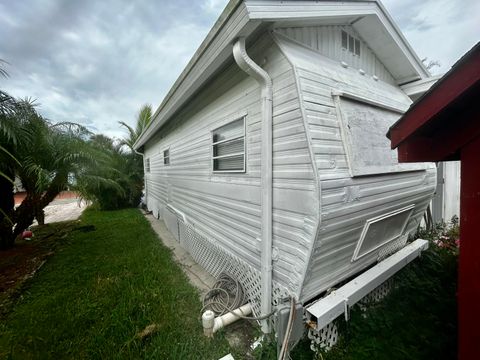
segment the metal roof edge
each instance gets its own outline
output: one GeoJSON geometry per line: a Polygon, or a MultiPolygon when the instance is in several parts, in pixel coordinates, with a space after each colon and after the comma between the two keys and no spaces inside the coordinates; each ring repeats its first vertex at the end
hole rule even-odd
{"type": "Polygon", "coordinates": [[[412,59],[423,73],[425,78],[431,77],[431,74],[413,49],[407,40],[394,20],[386,9],[381,0],[375,0],[378,6],[382,13],[388,21],[399,38],[405,47],[412,59]]]}

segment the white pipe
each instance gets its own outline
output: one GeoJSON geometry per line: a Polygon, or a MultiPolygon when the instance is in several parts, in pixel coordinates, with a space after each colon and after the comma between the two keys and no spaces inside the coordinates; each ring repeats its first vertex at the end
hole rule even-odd
{"type": "Polygon", "coordinates": [[[242,318],[236,315],[247,316],[252,313],[252,309],[250,304],[248,303],[244,305],[234,310],[233,311],[223,315],[215,318],[214,320],[213,333],[217,332],[220,329],[242,318]]]}
{"type": "Polygon", "coordinates": [[[205,311],[202,315],[202,323],[204,331],[204,335],[208,337],[213,337],[213,334],[222,328],[240,319],[240,316],[249,316],[252,312],[252,306],[248,303],[228,313],[221,316],[215,317],[214,312],[210,310],[205,311]]]}
{"type": "Polygon", "coordinates": [[[209,310],[206,310],[202,315],[202,324],[204,331],[204,335],[208,337],[213,337],[213,331],[215,320],[215,315],[213,311],[209,310]]]}
{"type": "MultiPolygon", "coordinates": [[[[266,315],[271,313],[272,307],[271,301],[272,293],[272,168],[272,125],[273,121],[272,110],[272,100],[273,96],[272,85],[272,80],[268,74],[248,56],[245,46],[245,38],[241,37],[235,43],[233,47],[233,53],[235,60],[239,67],[258,82],[262,88],[261,92],[262,104],[261,143],[261,253],[261,315],[266,315]]],[[[270,332],[270,328],[268,318],[262,321],[262,330],[265,334],[270,332]]]]}

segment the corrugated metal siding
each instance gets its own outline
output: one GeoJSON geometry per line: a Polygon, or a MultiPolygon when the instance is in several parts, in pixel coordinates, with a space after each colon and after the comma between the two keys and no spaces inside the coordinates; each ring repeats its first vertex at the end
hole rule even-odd
{"type": "MultiPolygon", "coordinates": [[[[260,232],[260,142],[261,137],[260,90],[256,82],[244,74],[235,64],[231,64],[156,136],[145,145],[145,156],[151,159],[151,173],[146,175],[147,191],[147,202],[150,209],[162,209],[168,203],[185,213],[189,222],[193,223],[196,229],[216,241],[235,255],[245,260],[256,268],[260,267],[260,243],[258,239],[260,232]],[[247,171],[243,174],[230,174],[211,173],[211,130],[212,130],[246,113],[247,171]],[[170,166],[163,166],[163,151],[166,147],[170,149],[170,166]]],[[[314,173],[298,99],[293,70],[269,36],[265,36],[249,49],[249,53],[260,63],[267,58],[265,68],[273,79],[274,91],[273,112],[274,116],[273,141],[274,186],[273,241],[280,255],[274,263],[274,279],[294,291],[300,291],[300,286],[314,236],[318,204],[314,173]]]]}
{"type": "Polygon", "coordinates": [[[353,28],[352,26],[342,25],[330,25],[328,26],[290,27],[277,28],[275,31],[310,48],[331,59],[344,62],[356,69],[361,69],[370,75],[375,75],[380,79],[391,84],[395,84],[395,80],[383,64],[353,28]],[[342,49],[341,34],[342,29],[360,40],[360,56],[353,54],[347,50],[342,49]]]}
{"type": "Polygon", "coordinates": [[[300,90],[300,99],[306,119],[321,188],[321,217],[317,236],[312,251],[303,286],[301,299],[305,301],[354,274],[376,261],[378,251],[374,252],[352,263],[351,259],[363,228],[367,220],[415,203],[415,208],[406,229],[407,232],[415,229],[418,224],[435,188],[436,174],[433,164],[428,170],[395,173],[357,177],[351,177],[344,144],[340,128],[340,124],[331,90],[340,90],[370,99],[374,99],[396,108],[407,108],[410,102],[400,89],[384,82],[366,78],[351,69],[345,69],[335,62],[292,42],[279,38],[277,42],[294,66],[300,90]]]}

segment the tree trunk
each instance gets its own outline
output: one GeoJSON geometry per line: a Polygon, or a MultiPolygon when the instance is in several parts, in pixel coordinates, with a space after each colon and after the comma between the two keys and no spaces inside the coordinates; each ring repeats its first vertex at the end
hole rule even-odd
{"type": "MultiPolygon", "coordinates": [[[[0,176],[0,245],[0,249],[6,249],[12,247],[14,243],[15,237],[13,233],[13,229],[14,193],[14,187],[12,183],[3,177],[0,176]]],[[[4,173],[12,179],[15,175],[11,172],[6,172],[4,169],[4,173]]]]}
{"type": "Polygon", "coordinates": [[[57,174],[44,194],[40,194],[32,192],[27,192],[27,196],[15,212],[16,225],[14,231],[15,238],[31,225],[36,217],[39,225],[44,225],[44,208],[53,201],[60,192],[65,189],[68,179],[68,174],[58,173],[57,174]]]}
{"type": "Polygon", "coordinates": [[[34,219],[35,209],[34,203],[32,195],[27,193],[27,197],[23,200],[19,207],[15,211],[15,215],[14,217],[16,225],[13,231],[15,238],[25,230],[32,224],[34,219]]]}
{"type": "Polygon", "coordinates": [[[41,226],[45,225],[45,214],[43,209],[37,209],[35,216],[39,225],[41,226]]]}

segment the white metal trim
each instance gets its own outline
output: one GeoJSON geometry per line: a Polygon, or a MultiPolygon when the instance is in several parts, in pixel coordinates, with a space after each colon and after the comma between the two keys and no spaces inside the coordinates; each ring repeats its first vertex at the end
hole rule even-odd
{"type": "Polygon", "coordinates": [[[440,75],[437,75],[427,78],[408,83],[399,87],[404,91],[406,95],[410,97],[415,96],[419,96],[423,94],[431,88],[444,74],[440,75]]]}
{"type": "Polygon", "coordinates": [[[401,237],[404,232],[416,204],[412,204],[408,206],[373,218],[367,220],[363,229],[361,235],[354,252],[351,262],[353,262],[377,250],[388,243],[393,241],[401,237]],[[393,237],[389,239],[383,241],[373,248],[367,251],[360,255],[359,254],[362,245],[370,226],[375,223],[386,219],[391,217],[408,211],[410,212],[407,217],[403,225],[399,235],[393,237]]]}
{"type": "Polygon", "coordinates": [[[342,90],[335,90],[331,92],[333,97],[339,96],[337,97],[342,97],[360,102],[378,107],[394,112],[401,114],[404,114],[407,108],[402,109],[397,107],[392,106],[383,102],[376,100],[350,92],[342,90]]]}
{"type": "Polygon", "coordinates": [[[222,159],[232,157],[241,156],[239,155],[244,155],[244,152],[236,152],[238,153],[225,154],[227,155],[214,156],[212,157],[214,160],[217,159],[222,159]]]}
{"type": "Polygon", "coordinates": [[[226,142],[233,141],[240,139],[245,136],[244,133],[243,135],[239,135],[239,136],[226,139],[222,140],[212,143],[212,147],[214,145],[222,144],[226,142]]]}
{"type": "Polygon", "coordinates": [[[180,215],[184,223],[188,223],[186,217],[185,213],[177,209],[177,208],[170,204],[168,204],[167,203],[166,208],[177,215],[180,215]]]}
{"type": "Polygon", "coordinates": [[[313,303],[305,308],[308,319],[314,321],[316,329],[321,329],[330,323],[356,303],[420,255],[420,253],[428,248],[428,240],[418,239],[413,242],[352,280],[327,296],[313,303]]]}

